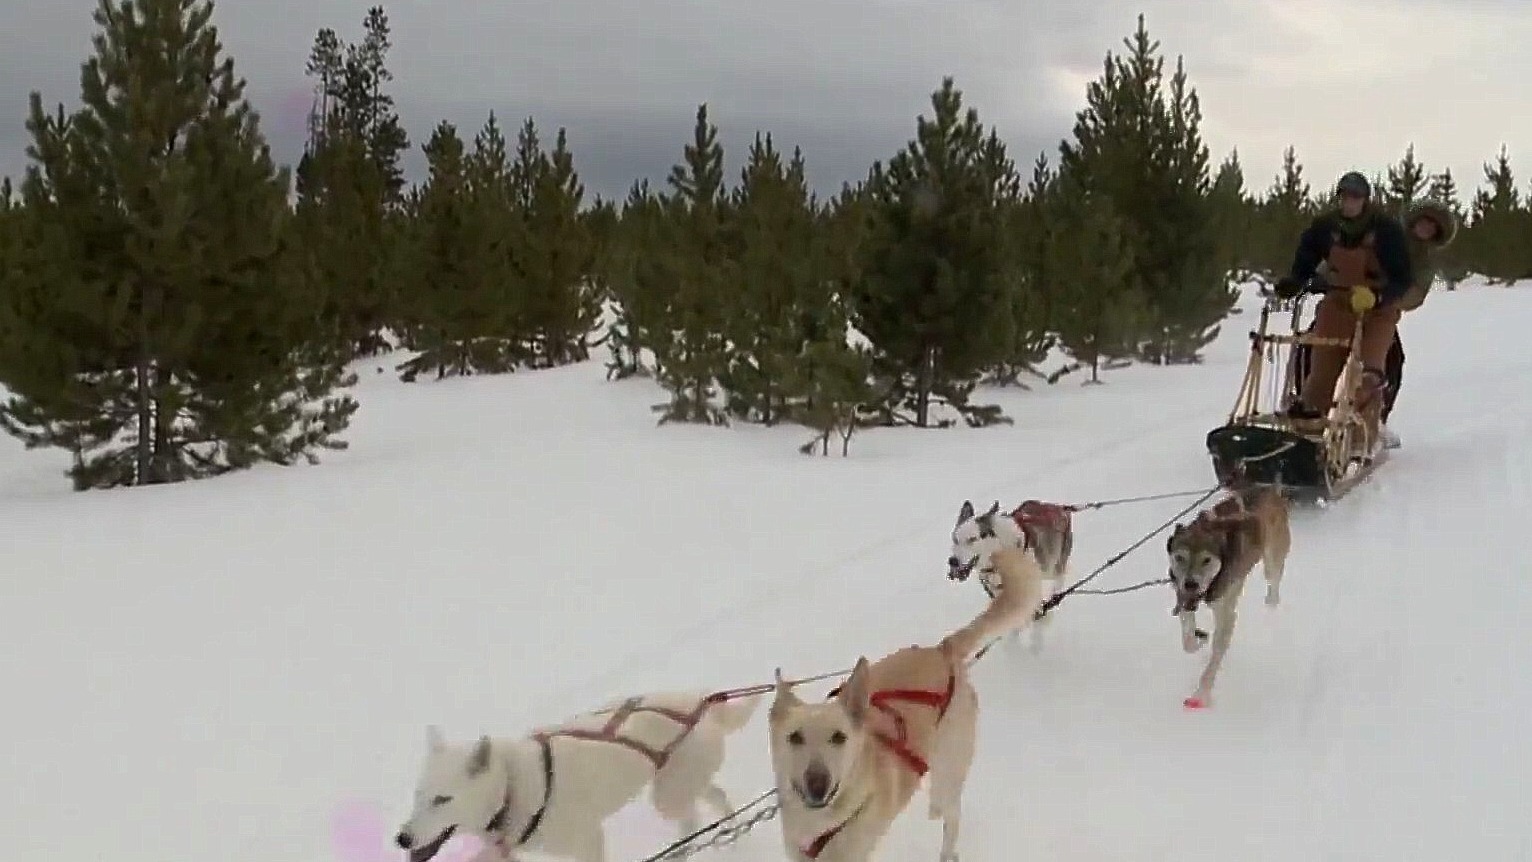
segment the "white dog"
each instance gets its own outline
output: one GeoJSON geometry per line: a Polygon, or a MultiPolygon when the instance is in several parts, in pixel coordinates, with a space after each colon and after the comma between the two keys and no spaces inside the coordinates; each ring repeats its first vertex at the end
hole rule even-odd
{"type": "Polygon", "coordinates": [[[698,803],[704,799],[724,817],[734,808],[714,778],[723,761],[727,736],[747,724],[762,695],[723,699],[703,693],[664,693],[631,698],[516,739],[482,736],[475,742],[448,743],[434,726],[428,729],[427,754],[416,785],[412,812],[395,837],[396,844],[409,852],[409,862],[428,862],[454,834],[474,834],[488,843],[486,854],[509,860],[521,846],[586,862],[605,862],[603,822],[651,784],[651,800],[660,814],[688,834],[700,827],[698,803]]]}
{"type": "MultiPolygon", "coordinates": [[[[1051,592],[1056,593],[1063,588],[1074,543],[1072,507],[1028,499],[1011,512],[1001,514],[998,500],[988,511],[977,513],[971,501],[965,501],[960,508],[951,537],[947,577],[952,580],[965,581],[976,571],[987,594],[993,598],[1000,586],[992,560],[994,553],[1001,548],[1017,548],[1030,551],[1036,559],[1045,577],[1052,582],[1051,592]]],[[[1031,648],[1036,652],[1041,646],[1043,626],[1052,619],[1051,613],[1031,627],[1031,648]]]]}

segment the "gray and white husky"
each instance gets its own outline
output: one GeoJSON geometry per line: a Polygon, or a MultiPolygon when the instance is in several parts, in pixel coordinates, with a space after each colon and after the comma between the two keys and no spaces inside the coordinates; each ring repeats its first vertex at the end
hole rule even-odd
{"type": "Polygon", "coordinates": [[[705,800],[723,817],[734,808],[714,778],[724,759],[726,737],[746,725],[763,695],[718,701],[702,692],[652,694],[628,699],[520,737],[482,737],[472,742],[448,742],[435,727],[428,728],[425,760],[415,787],[413,810],[396,835],[394,843],[408,852],[408,862],[429,862],[455,834],[481,837],[487,845],[479,859],[512,859],[522,847],[586,862],[605,862],[604,821],[649,786],[654,807],[684,835],[700,828],[698,802],[705,800]]]}
{"type": "Polygon", "coordinates": [[[1290,504],[1279,490],[1268,486],[1256,486],[1235,491],[1187,524],[1177,523],[1167,541],[1168,575],[1176,596],[1172,611],[1181,623],[1183,649],[1190,654],[1201,650],[1208,636],[1196,626],[1196,612],[1201,604],[1211,606],[1215,620],[1211,651],[1195,692],[1184,700],[1187,708],[1198,709],[1211,706],[1214,683],[1232,640],[1238,617],[1238,605],[1247,580],[1256,563],[1261,562],[1267,586],[1265,605],[1276,608],[1280,602],[1280,587],[1291,546],[1290,504]]]}
{"type": "MultiPolygon", "coordinates": [[[[1001,514],[998,500],[985,513],[977,513],[971,501],[965,500],[960,508],[952,535],[948,562],[948,578],[964,582],[976,571],[987,594],[994,596],[999,588],[999,582],[992,560],[993,553],[1000,548],[1018,548],[1031,551],[1046,579],[1052,581],[1051,592],[1056,593],[1062,588],[1073,547],[1072,510],[1067,506],[1028,499],[1010,513],[1001,514]]],[[[1041,647],[1042,626],[1053,614],[1047,614],[1038,626],[1031,626],[1032,647],[1035,651],[1041,647]]],[[[1020,636],[1018,630],[1010,636],[1020,636]]]]}

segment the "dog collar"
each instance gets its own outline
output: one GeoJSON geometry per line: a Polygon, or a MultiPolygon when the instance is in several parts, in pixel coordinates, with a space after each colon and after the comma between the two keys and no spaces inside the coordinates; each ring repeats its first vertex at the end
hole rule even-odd
{"type": "MultiPolygon", "coordinates": [[[[536,739],[540,747],[541,761],[544,777],[544,793],[541,803],[529,820],[512,847],[519,847],[525,844],[535,833],[540,826],[550,803],[553,789],[554,771],[551,746],[546,736],[538,735],[536,739]]],[[[505,829],[511,805],[511,794],[508,786],[504,803],[485,827],[486,832],[502,835],[495,843],[504,850],[511,849],[504,846],[505,829]]]]}
{"type": "Polygon", "coordinates": [[[806,847],[802,848],[803,853],[810,859],[817,859],[827,844],[864,810],[867,803],[864,801],[863,805],[840,823],[818,836],[806,847]]]}

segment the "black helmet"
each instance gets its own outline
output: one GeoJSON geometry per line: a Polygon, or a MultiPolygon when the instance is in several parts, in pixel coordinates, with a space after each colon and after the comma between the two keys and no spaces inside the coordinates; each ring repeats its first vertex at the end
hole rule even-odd
{"type": "Polygon", "coordinates": [[[1370,199],[1371,189],[1369,181],[1360,172],[1352,171],[1343,175],[1336,184],[1336,196],[1342,196],[1350,194],[1370,199]]]}

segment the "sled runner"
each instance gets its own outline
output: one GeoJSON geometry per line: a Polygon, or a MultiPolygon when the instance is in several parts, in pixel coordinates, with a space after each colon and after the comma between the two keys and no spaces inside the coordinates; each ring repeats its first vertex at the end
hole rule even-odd
{"type": "Polygon", "coordinates": [[[1324,338],[1309,333],[1299,326],[1306,295],[1290,300],[1268,295],[1260,312],[1258,327],[1250,333],[1251,348],[1245,376],[1226,424],[1209,431],[1205,441],[1219,484],[1230,487],[1239,484],[1272,484],[1297,503],[1322,503],[1340,498],[1373,473],[1387,454],[1378,442],[1379,426],[1375,409],[1360,410],[1356,395],[1363,373],[1357,350],[1363,332],[1360,320],[1349,339],[1324,338]],[[1301,381],[1296,379],[1293,351],[1299,344],[1346,347],[1349,352],[1337,384],[1337,399],[1326,417],[1316,420],[1294,419],[1286,413],[1301,381]],[[1290,309],[1290,332],[1271,332],[1273,316],[1290,309]]]}

